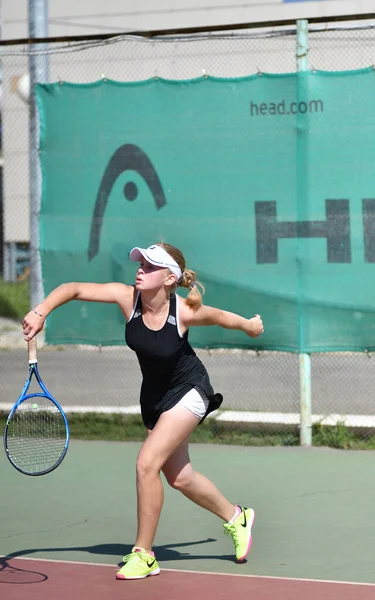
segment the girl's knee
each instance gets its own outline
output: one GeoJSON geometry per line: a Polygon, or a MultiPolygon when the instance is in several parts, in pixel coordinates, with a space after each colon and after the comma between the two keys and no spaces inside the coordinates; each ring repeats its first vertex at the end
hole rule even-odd
{"type": "Polygon", "coordinates": [[[150,475],[157,475],[160,473],[160,469],[157,468],[154,460],[150,459],[146,456],[139,456],[136,463],[136,469],[137,479],[146,477],[150,475]]]}
{"type": "Polygon", "coordinates": [[[186,473],[181,472],[176,475],[171,475],[165,474],[168,484],[173,488],[182,492],[188,488],[191,484],[193,477],[193,471],[186,473]]]}

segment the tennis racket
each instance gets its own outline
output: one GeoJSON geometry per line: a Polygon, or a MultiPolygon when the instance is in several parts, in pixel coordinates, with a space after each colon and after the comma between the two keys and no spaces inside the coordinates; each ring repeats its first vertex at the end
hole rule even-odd
{"type": "Polygon", "coordinates": [[[37,362],[37,350],[36,337],[28,342],[28,351],[29,367],[27,379],[20,396],[8,415],[3,438],[6,455],[13,467],[23,474],[33,476],[46,475],[60,465],[67,452],[69,441],[69,428],[67,419],[62,408],[49,392],[45,386],[38,371],[37,362]],[[41,391],[28,394],[33,375],[37,381],[41,391]]]}

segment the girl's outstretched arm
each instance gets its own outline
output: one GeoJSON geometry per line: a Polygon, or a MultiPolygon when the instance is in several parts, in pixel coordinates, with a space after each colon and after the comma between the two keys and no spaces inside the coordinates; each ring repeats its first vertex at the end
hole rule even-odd
{"type": "Polygon", "coordinates": [[[261,317],[257,314],[253,317],[248,319],[234,313],[208,306],[202,305],[199,309],[195,311],[188,307],[185,302],[182,302],[181,312],[180,316],[182,324],[187,328],[193,326],[202,326],[217,325],[226,329],[241,330],[249,336],[255,338],[264,332],[263,323],[261,317]]]}
{"type": "Polygon", "coordinates": [[[129,318],[132,310],[134,293],[134,287],[115,282],[104,284],[81,282],[72,282],[62,284],[56,288],[39,304],[32,309],[23,319],[23,331],[26,341],[30,340],[43,328],[46,317],[56,308],[73,300],[77,300],[93,302],[114,303],[118,304],[126,318],[129,318]]]}

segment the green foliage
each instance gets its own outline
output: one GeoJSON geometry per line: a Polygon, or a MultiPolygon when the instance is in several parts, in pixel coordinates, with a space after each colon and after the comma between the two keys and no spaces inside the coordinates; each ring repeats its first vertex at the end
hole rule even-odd
{"type": "Polygon", "coordinates": [[[298,445],[299,441],[297,435],[290,432],[282,434],[265,434],[267,433],[252,430],[251,426],[244,428],[242,424],[238,426],[230,426],[211,419],[207,419],[194,431],[190,438],[192,443],[208,443],[234,445],[253,446],[281,446],[298,445]]]}
{"type": "Polygon", "coordinates": [[[143,441],[146,436],[145,428],[139,415],[125,415],[97,413],[85,413],[79,414],[75,413],[68,416],[71,437],[76,439],[89,440],[126,441],[143,441]]]}
{"type": "Polygon", "coordinates": [[[1,277],[0,279],[0,317],[8,318],[17,320],[22,318],[29,310],[29,284],[27,280],[19,282],[13,282],[5,283],[1,277]]]}
{"type": "Polygon", "coordinates": [[[335,426],[324,426],[319,423],[313,425],[312,433],[314,445],[319,446],[330,446],[330,447],[347,449],[351,447],[355,439],[354,435],[347,429],[343,423],[339,423],[335,426]]]}
{"type": "MultiPolygon", "coordinates": [[[[146,437],[146,432],[140,415],[126,415],[95,413],[68,414],[71,437],[73,439],[107,441],[143,441],[146,437]]],[[[238,427],[233,425],[229,426],[208,418],[202,425],[198,426],[191,436],[191,443],[202,443],[250,446],[299,446],[299,437],[297,432],[287,431],[277,434],[271,434],[264,431],[252,431],[250,427],[245,429],[240,423],[238,427]]],[[[333,427],[329,427],[318,424],[313,426],[313,446],[322,446],[348,450],[375,450],[375,435],[366,438],[349,430],[342,422],[333,427]]],[[[6,420],[6,414],[0,412],[0,429],[3,430],[6,420]]]]}
{"type": "Polygon", "coordinates": [[[346,427],[344,423],[340,422],[333,426],[326,426],[319,424],[314,424],[312,430],[313,446],[325,446],[340,449],[375,449],[375,436],[373,435],[367,438],[356,433],[346,427]]]}

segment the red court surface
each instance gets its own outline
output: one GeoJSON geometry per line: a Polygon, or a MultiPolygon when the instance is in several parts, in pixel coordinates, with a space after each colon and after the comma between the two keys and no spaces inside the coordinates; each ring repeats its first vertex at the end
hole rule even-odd
{"type": "Polygon", "coordinates": [[[364,584],[279,578],[169,570],[162,570],[160,575],[137,581],[119,581],[115,579],[116,566],[63,562],[44,560],[12,559],[7,562],[3,559],[0,571],[0,599],[5,600],[101,600],[142,600],[146,597],[155,600],[208,600],[212,599],[261,600],[351,600],[373,600],[375,593],[375,584],[364,584]]]}

